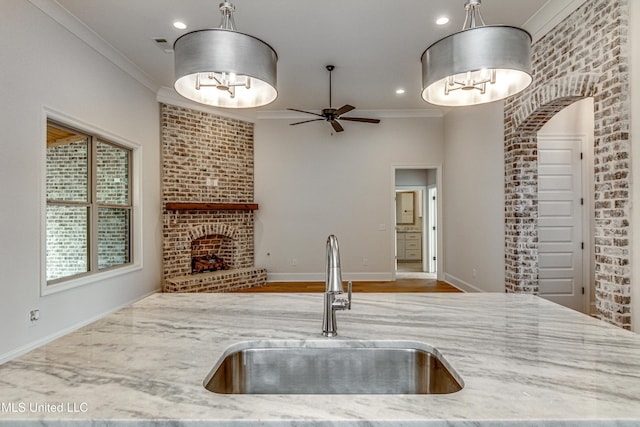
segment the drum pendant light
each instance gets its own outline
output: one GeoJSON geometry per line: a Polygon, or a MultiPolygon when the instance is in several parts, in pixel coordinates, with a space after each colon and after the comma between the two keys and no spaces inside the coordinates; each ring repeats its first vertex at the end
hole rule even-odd
{"type": "Polygon", "coordinates": [[[467,0],[465,4],[466,16],[462,30],[438,41],[425,50],[421,57],[422,65],[422,98],[429,103],[444,106],[462,106],[486,103],[506,98],[523,90],[531,84],[531,37],[529,33],[519,28],[508,26],[485,25],[479,10],[482,0],[467,0]]]}
{"type": "Polygon", "coordinates": [[[263,41],[252,36],[236,31],[233,15],[235,8],[233,4],[225,1],[218,6],[222,15],[219,28],[199,30],[187,33],[176,40],[174,44],[175,66],[175,79],[174,88],[182,96],[198,103],[227,108],[247,108],[263,106],[274,101],[277,96],[276,84],[277,80],[277,55],[273,48],[263,41]]]}

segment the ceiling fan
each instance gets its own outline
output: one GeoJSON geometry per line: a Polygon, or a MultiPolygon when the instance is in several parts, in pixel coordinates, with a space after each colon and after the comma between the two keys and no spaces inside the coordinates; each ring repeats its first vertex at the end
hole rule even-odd
{"type": "Polygon", "coordinates": [[[340,117],[344,114],[355,109],[355,107],[347,104],[337,109],[332,108],[332,72],[336,66],[327,64],[326,68],[329,72],[329,108],[323,109],[322,114],[301,110],[289,108],[288,110],[300,112],[317,116],[321,118],[312,119],[294,123],[291,124],[292,126],[310,122],[324,120],[330,123],[336,132],[341,132],[345,130],[338,121],[338,119],[348,121],[371,123],[380,123],[379,119],[352,117],[340,117]]]}

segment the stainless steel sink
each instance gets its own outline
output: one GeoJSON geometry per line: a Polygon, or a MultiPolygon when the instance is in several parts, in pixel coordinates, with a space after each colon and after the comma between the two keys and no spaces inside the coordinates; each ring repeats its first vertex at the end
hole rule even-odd
{"type": "Polygon", "coordinates": [[[457,374],[436,350],[420,343],[392,343],[384,341],[345,341],[309,342],[280,342],[244,343],[241,348],[231,349],[220,359],[204,382],[206,389],[215,393],[232,394],[437,394],[452,393],[462,389],[462,381],[457,374]]]}

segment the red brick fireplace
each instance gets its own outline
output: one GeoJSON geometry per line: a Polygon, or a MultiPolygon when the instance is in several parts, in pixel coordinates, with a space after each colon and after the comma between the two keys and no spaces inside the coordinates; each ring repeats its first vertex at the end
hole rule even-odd
{"type": "Polygon", "coordinates": [[[254,212],[259,206],[253,202],[253,124],[167,104],[162,104],[163,201],[164,229],[163,238],[163,291],[168,292],[221,292],[263,285],[266,281],[266,269],[254,267],[254,212]],[[224,266],[216,271],[207,271],[202,261],[194,271],[194,256],[224,261],[224,266]],[[215,180],[218,186],[206,185],[215,180]]]}

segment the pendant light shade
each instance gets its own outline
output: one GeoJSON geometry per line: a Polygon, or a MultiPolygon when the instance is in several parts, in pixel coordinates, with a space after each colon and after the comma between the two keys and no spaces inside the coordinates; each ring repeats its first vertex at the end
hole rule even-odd
{"type": "Polygon", "coordinates": [[[220,9],[223,15],[221,27],[216,29],[206,29],[187,33],[176,40],[174,44],[175,66],[175,80],[174,87],[179,94],[198,103],[227,108],[248,108],[262,106],[273,102],[277,96],[277,54],[268,44],[255,37],[235,31],[235,26],[232,15],[235,8],[228,2],[220,3],[220,9]]]}
{"type": "Polygon", "coordinates": [[[429,103],[444,106],[460,106],[480,104],[503,99],[521,91],[531,84],[531,37],[527,31],[511,26],[485,26],[479,13],[480,0],[468,0],[465,6],[467,17],[463,30],[441,39],[426,49],[421,58],[422,64],[422,98],[429,103]],[[482,26],[476,26],[476,20],[482,21],[482,26]]]}

